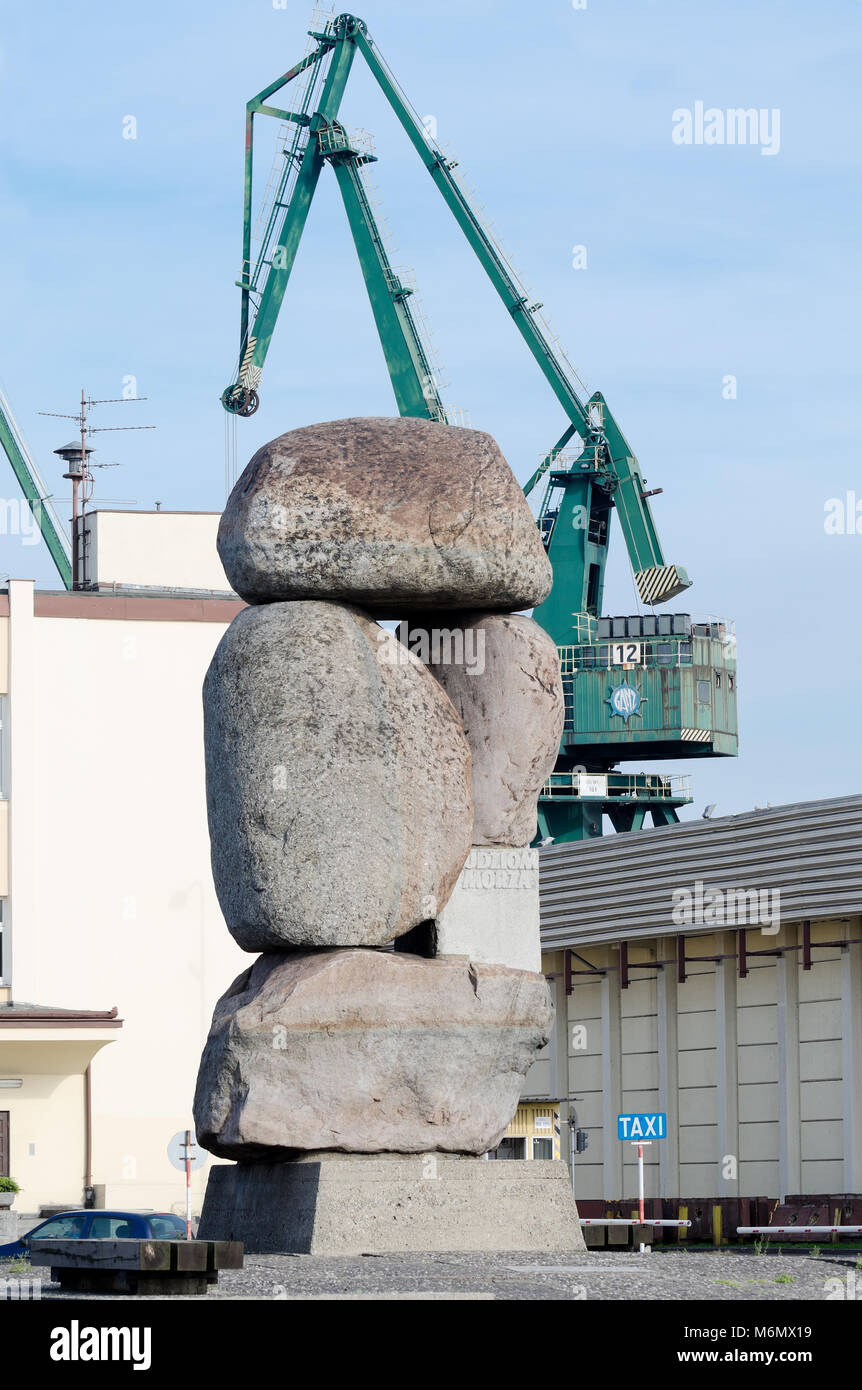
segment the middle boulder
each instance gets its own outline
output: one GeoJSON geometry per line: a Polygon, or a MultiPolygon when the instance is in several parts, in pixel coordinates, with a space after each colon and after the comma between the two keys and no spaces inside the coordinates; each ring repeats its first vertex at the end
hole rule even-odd
{"type": "Polygon", "coordinates": [[[303,600],[245,609],[236,617],[219,644],[203,685],[207,798],[215,887],[228,929],[247,951],[342,946],[380,947],[438,913],[449,897],[472,843],[471,755],[464,730],[449,698],[421,663],[359,609],[333,602],[303,600]]]}

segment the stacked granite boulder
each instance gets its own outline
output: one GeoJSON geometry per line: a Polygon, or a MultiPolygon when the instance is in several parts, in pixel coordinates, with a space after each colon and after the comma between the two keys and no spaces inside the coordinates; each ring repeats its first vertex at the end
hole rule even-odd
{"type": "Polygon", "coordinates": [[[285,434],[256,453],[229,498],[219,531],[219,553],[232,586],[249,604],[232,623],[215,654],[204,685],[207,799],[215,886],[227,926],[244,950],[263,953],[218,1002],[200,1068],[194,1107],[198,1138],[211,1152],[246,1163],[275,1162],[326,1151],[360,1154],[484,1154],[498,1143],[514,1112],[526,1071],[549,1036],[552,1013],[547,985],[539,970],[535,836],[537,795],[555,760],[564,715],[557,651],[541,628],[516,612],[545,598],[553,578],[533,518],[508,464],[490,435],[415,419],[361,418],[316,425],[285,434]],[[524,862],[529,882],[487,883],[480,910],[469,876],[484,855],[524,862]],[[427,663],[379,622],[389,618],[448,636],[448,646],[432,642],[427,663]],[[512,912],[511,886],[526,891],[527,912],[512,912]]]}

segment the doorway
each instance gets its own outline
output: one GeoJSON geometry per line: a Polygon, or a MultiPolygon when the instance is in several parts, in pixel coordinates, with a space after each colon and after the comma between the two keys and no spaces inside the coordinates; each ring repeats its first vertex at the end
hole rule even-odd
{"type": "Polygon", "coordinates": [[[9,1164],[10,1159],[9,1130],[10,1111],[0,1111],[0,1177],[10,1177],[9,1164]]]}

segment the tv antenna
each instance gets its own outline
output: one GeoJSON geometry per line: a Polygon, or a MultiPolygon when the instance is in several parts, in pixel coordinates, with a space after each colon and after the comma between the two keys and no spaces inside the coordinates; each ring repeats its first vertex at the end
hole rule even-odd
{"type": "Polygon", "coordinates": [[[156,425],[95,427],[89,424],[89,411],[97,405],[134,403],[149,399],[145,397],[130,397],[97,399],[89,398],[82,387],[80,410],[74,414],[38,412],[42,416],[75,420],[79,427],[80,443],[73,442],[53,451],[65,461],[68,470],[63,476],[72,482],[72,588],[81,588],[83,565],[82,547],[78,538],[84,536],[84,522],[87,504],[92,497],[95,481],[92,468],[120,466],[116,464],[91,465],[89,457],[95,449],[87,445],[87,438],[96,433],[148,429],[155,429],[156,425]]]}

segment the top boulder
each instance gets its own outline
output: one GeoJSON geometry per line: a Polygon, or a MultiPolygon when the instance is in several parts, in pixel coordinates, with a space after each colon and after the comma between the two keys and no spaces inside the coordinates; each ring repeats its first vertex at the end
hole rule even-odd
{"type": "Polygon", "coordinates": [[[258,450],[235,485],[219,525],[218,551],[234,591],[251,604],[300,599],[333,599],[358,603],[383,619],[444,607],[518,610],[539,604],[551,590],[552,571],[527,502],[497,443],[488,434],[415,418],[368,417],[322,423],[287,432],[258,450]]]}

